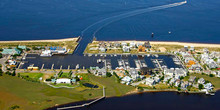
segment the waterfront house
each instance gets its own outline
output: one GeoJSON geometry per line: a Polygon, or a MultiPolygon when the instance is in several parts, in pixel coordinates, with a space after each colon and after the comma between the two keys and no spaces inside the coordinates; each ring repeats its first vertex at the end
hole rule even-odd
{"type": "Polygon", "coordinates": [[[127,46],[127,43],[126,42],[122,42],[121,44],[122,48],[123,46],[127,46]]]}
{"type": "Polygon", "coordinates": [[[131,48],[136,47],[136,43],[135,42],[131,42],[130,45],[131,48]]]}
{"type": "Polygon", "coordinates": [[[139,46],[138,47],[138,51],[141,52],[145,52],[146,51],[146,47],[145,47],[141,45],[139,46]]]}
{"type": "Polygon", "coordinates": [[[111,44],[108,42],[105,43],[107,47],[111,47],[111,44]]]}
{"type": "Polygon", "coordinates": [[[205,82],[206,81],[202,78],[201,77],[198,81],[199,84],[204,84],[205,82]]]}
{"type": "Polygon", "coordinates": [[[188,46],[185,45],[184,48],[187,52],[188,50],[188,46]]]}
{"type": "Polygon", "coordinates": [[[182,77],[180,76],[184,77],[187,76],[187,71],[182,68],[175,68],[174,74],[177,76],[182,77]]]}
{"type": "Polygon", "coordinates": [[[142,42],[137,42],[136,46],[139,47],[139,46],[143,46],[145,44],[142,42]]]}
{"type": "Polygon", "coordinates": [[[191,51],[195,51],[195,50],[194,46],[191,46],[189,50],[191,51]]]}
{"type": "Polygon", "coordinates": [[[100,52],[106,52],[107,49],[105,47],[101,47],[99,48],[100,52]]]}
{"type": "Polygon", "coordinates": [[[194,82],[196,78],[196,76],[190,76],[189,81],[189,82],[194,83],[194,82]]]}
{"type": "Polygon", "coordinates": [[[130,52],[130,47],[128,46],[123,46],[122,50],[124,51],[122,52],[130,52]]]}
{"type": "Polygon", "coordinates": [[[28,48],[25,46],[20,45],[17,47],[23,50],[26,50],[28,48]]]}
{"type": "Polygon", "coordinates": [[[164,75],[167,76],[171,76],[171,78],[174,74],[174,68],[169,69],[165,68],[164,71],[164,75]]]}
{"type": "Polygon", "coordinates": [[[203,48],[203,52],[205,53],[209,53],[209,52],[208,48],[203,48]]]}
{"type": "Polygon", "coordinates": [[[181,89],[185,90],[189,85],[189,82],[187,81],[185,81],[181,83],[181,89]]]}
{"type": "Polygon", "coordinates": [[[151,78],[146,78],[145,80],[145,84],[149,86],[151,86],[155,85],[156,82],[154,82],[156,81],[151,78]]]}
{"type": "Polygon", "coordinates": [[[166,83],[169,79],[173,78],[170,76],[164,76],[163,84],[164,83],[166,83]]]}
{"type": "Polygon", "coordinates": [[[126,76],[122,78],[121,81],[122,84],[126,84],[129,85],[132,81],[132,79],[128,76],[126,76]]]}
{"type": "Polygon", "coordinates": [[[170,85],[173,85],[174,84],[176,80],[173,78],[171,78],[171,80],[169,82],[170,85]]]}
{"type": "Polygon", "coordinates": [[[144,43],[144,47],[146,47],[148,49],[152,48],[151,47],[150,42],[148,41],[144,43]]]}
{"type": "Polygon", "coordinates": [[[16,48],[12,48],[14,49],[3,49],[2,54],[5,55],[20,55],[21,53],[21,51],[16,48]]]}
{"type": "Polygon", "coordinates": [[[99,68],[96,74],[96,76],[101,76],[105,77],[106,75],[106,69],[105,68],[101,68],[100,70],[99,68]]]}
{"type": "Polygon", "coordinates": [[[180,76],[177,74],[175,74],[174,79],[177,79],[175,80],[180,79],[180,76]]]}
{"type": "Polygon", "coordinates": [[[211,91],[213,89],[213,85],[210,83],[206,83],[208,84],[204,84],[204,88],[208,91],[211,91]]]}
{"type": "Polygon", "coordinates": [[[114,45],[116,48],[120,47],[120,43],[116,42],[115,41],[114,45]]]}
{"type": "Polygon", "coordinates": [[[178,79],[175,81],[175,85],[173,86],[178,87],[180,85],[181,81],[182,80],[178,79]]]}
{"type": "Polygon", "coordinates": [[[153,78],[155,82],[155,83],[159,83],[160,82],[160,78],[157,76],[153,77],[153,78]]]}

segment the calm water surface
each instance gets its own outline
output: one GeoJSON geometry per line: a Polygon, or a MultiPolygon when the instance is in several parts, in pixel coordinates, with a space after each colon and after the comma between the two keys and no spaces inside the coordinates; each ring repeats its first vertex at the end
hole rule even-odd
{"type": "MultiPolygon", "coordinates": [[[[200,94],[188,94],[190,95],[184,94],[178,94],[175,92],[160,92],[156,93],[148,93],[138,94],[121,97],[119,97],[107,98],[88,107],[81,108],[78,110],[219,110],[219,105],[220,101],[219,96],[220,98],[220,92],[217,92],[215,96],[208,96],[200,94]]],[[[76,105],[82,104],[86,102],[79,102],[77,103],[69,104],[64,106],[76,105]]],[[[56,110],[56,108],[52,108],[48,110],[56,110]]]]}
{"type": "MultiPolygon", "coordinates": [[[[81,35],[81,32],[90,25],[103,19],[124,13],[136,10],[183,1],[184,0],[0,0],[0,40],[12,40],[35,39],[45,39],[64,38],[81,35]]],[[[97,28],[104,27],[96,33],[97,40],[123,40],[127,39],[144,40],[179,41],[195,42],[220,43],[220,39],[218,37],[220,34],[220,11],[220,0],[189,0],[187,4],[171,8],[163,9],[125,18],[117,21],[112,22],[103,27],[103,23],[97,24],[87,30],[84,34],[84,39],[88,38],[92,38],[92,35],[97,28]],[[151,40],[150,36],[153,31],[155,34],[155,38],[151,40]],[[171,34],[167,33],[171,30],[171,34]]]]}

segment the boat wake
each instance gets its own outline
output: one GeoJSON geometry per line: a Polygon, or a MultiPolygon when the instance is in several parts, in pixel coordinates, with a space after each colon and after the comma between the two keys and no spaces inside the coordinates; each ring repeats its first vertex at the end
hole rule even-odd
{"type": "Polygon", "coordinates": [[[98,32],[103,28],[110,24],[119,20],[123,19],[137,15],[142,14],[148,12],[159,10],[169,8],[178,6],[183,5],[187,3],[187,1],[182,1],[184,2],[180,2],[164,5],[158,6],[142,9],[140,9],[132,11],[117,15],[106,18],[96,22],[92,24],[87,27],[81,32],[81,36],[83,37],[85,32],[92,27],[98,24],[104,23],[102,24],[104,25],[102,25],[96,29],[93,33],[93,36],[95,36],[97,32],[98,32]]]}

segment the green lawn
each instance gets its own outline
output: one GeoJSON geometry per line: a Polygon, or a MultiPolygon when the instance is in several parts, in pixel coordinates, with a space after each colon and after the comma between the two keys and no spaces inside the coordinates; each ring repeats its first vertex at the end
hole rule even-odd
{"type": "MultiPolygon", "coordinates": [[[[22,108],[20,109],[31,110],[38,110],[53,106],[56,104],[63,104],[78,101],[86,100],[94,98],[97,98],[102,96],[102,88],[95,89],[87,88],[82,86],[72,89],[62,88],[56,89],[48,86],[48,85],[41,83],[27,81],[22,79],[15,76],[9,76],[5,74],[4,75],[0,77],[0,109],[2,110],[7,109],[12,106],[14,105],[18,105],[22,108]]],[[[134,88],[130,86],[126,86],[118,83],[116,83],[116,79],[114,77],[108,78],[103,78],[94,76],[89,74],[87,78],[92,82],[97,84],[100,85],[104,85],[106,88],[106,95],[109,96],[120,96],[125,94],[130,91],[134,90],[134,88]]]]}
{"type": "Polygon", "coordinates": [[[198,78],[204,78],[204,79],[209,81],[216,87],[213,89],[217,90],[215,89],[220,89],[220,78],[214,77],[209,77],[208,75],[204,75],[197,73],[193,74],[191,74],[189,75],[196,76],[198,78]]]}
{"type": "Polygon", "coordinates": [[[43,73],[20,73],[21,76],[29,76],[29,77],[34,79],[38,79],[43,76],[43,73]]]}

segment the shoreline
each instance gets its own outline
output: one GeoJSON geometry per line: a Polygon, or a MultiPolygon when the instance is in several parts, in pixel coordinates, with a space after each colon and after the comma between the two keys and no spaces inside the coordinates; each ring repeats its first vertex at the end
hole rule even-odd
{"type": "Polygon", "coordinates": [[[0,43],[12,43],[25,42],[60,42],[71,41],[76,40],[76,41],[81,37],[79,36],[77,37],[68,38],[58,39],[52,39],[38,40],[22,40],[8,41],[0,41],[0,43]]]}
{"type": "MultiPolygon", "coordinates": [[[[178,93],[174,95],[176,95],[181,93],[188,94],[205,94],[201,92],[187,92],[187,93],[175,90],[149,90],[145,91],[147,90],[141,92],[137,90],[133,90],[135,91],[131,91],[123,95],[119,96],[106,96],[105,99],[108,98],[114,98],[119,97],[117,98],[133,95],[135,95],[147,93],[151,93],[164,92],[169,92],[178,93]]],[[[51,107],[46,108],[46,110],[49,109],[55,108],[59,108],[59,106],[62,106],[76,103],[90,101],[91,101],[95,100],[100,97],[97,97],[97,98],[93,98],[86,100],[79,101],[66,103],[64,104],[58,104],[51,107]]],[[[220,88],[219,88],[214,92],[216,92],[220,91],[220,88]]]]}
{"type": "MultiPolygon", "coordinates": [[[[182,41],[184,42],[174,41],[148,41],[151,43],[149,44],[158,45],[173,45],[188,46],[200,47],[204,47],[215,48],[213,47],[218,48],[220,48],[220,44],[212,43],[200,43],[194,42],[196,43],[192,42],[186,42],[182,41]]],[[[124,42],[129,43],[134,42],[138,43],[136,42],[145,42],[149,40],[144,41],[145,40],[121,40],[119,41],[94,41],[97,42],[124,42]]]]}
{"type": "MultiPolygon", "coordinates": [[[[184,42],[174,41],[150,41],[151,44],[156,45],[174,45],[187,46],[202,47],[208,47],[213,48],[211,47],[220,48],[220,44],[212,43],[206,43],[190,42],[186,42],[182,41],[184,42]]],[[[23,40],[7,41],[0,41],[0,43],[11,43],[26,42],[60,42],[69,41],[76,40],[76,41],[81,37],[79,36],[77,37],[66,38],[58,39],[50,39],[34,40],[23,40]]],[[[129,43],[134,42],[138,43],[136,42],[145,42],[149,40],[144,41],[146,40],[126,40],[110,41],[105,41],[99,40],[101,41],[92,41],[95,42],[124,42],[129,43]]]]}

